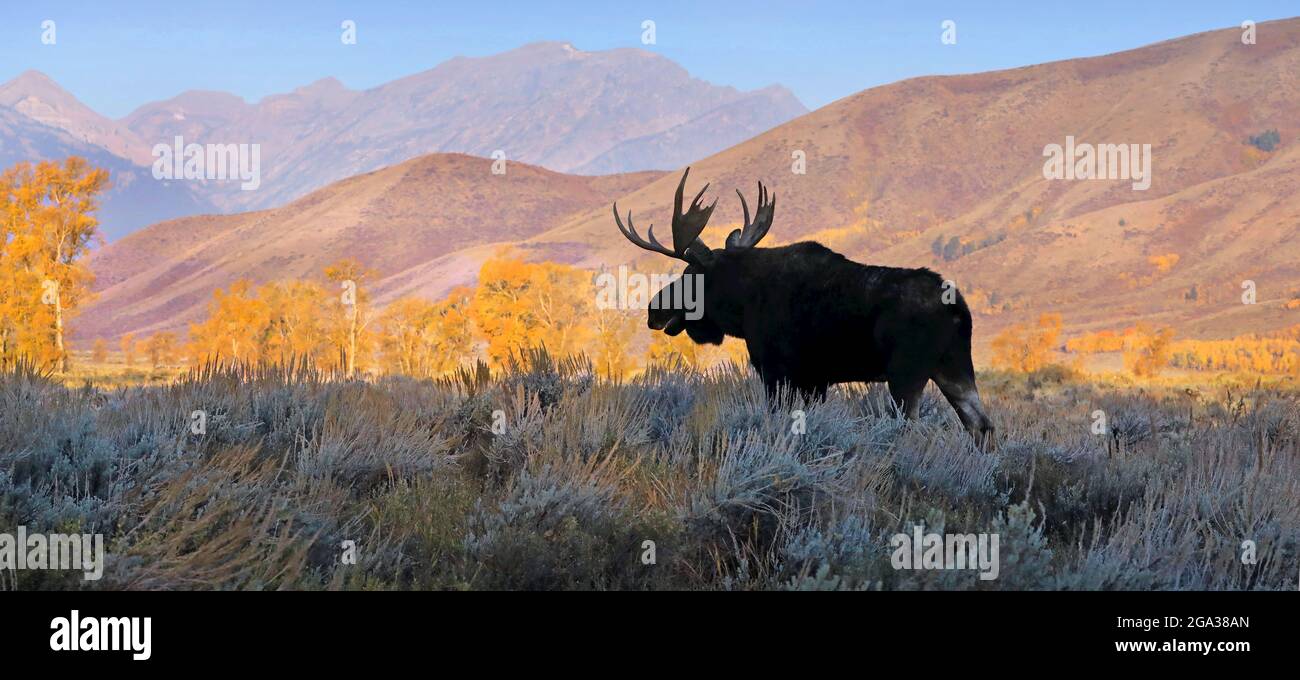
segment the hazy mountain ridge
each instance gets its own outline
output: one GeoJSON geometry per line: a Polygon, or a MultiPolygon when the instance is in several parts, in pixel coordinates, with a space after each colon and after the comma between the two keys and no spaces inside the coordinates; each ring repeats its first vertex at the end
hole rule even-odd
{"type": "Polygon", "coordinates": [[[11,80],[0,85],[0,107],[8,108],[44,125],[62,130],[81,142],[102,148],[111,153],[140,164],[150,161],[149,149],[126,126],[94,112],[44,74],[34,70],[28,70],[11,80]]]}
{"type": "Polygon", "coordinates": [[[686,70],[665,57],[638,48],[585,52],[561,42],[536,43],[489,57],[456,57],[430,69],[362,91],[350,89],[333,77],[251,103],[229,93],[193,89],[166,100],[146,103],[116,122],[93,111],[45,75],[31,70],[0,86],[0,110],[10,113],[0,124],[0,154],[4,159],[37,160],[78,153],[113,171],[115,186],[133,188],[106,196],[101,215],[104,234],[112,240],[157,220],[183,215],[279,207],[333,182],[435,152],[460,152],[487,157],[500,150],[507,159],[563,171],[604,174],[674,167],[685,160],[705,156],[807,111],[788,90],[775,86],[747,93],[692,78],[686,70]],[[259,189],[245,192],[238,181],[171,182],[150,187],[155,144],[173,145],[177,136],[187,144],[259,144],[261,172],[259,189]],[[61,133],[34,132],[17,117],[61,133]]]}
{"type": "Polygon", "coordinates": [[[770,129],[802,113],[802,106],[790,91],[779,85],[749,93],[733,102],[721,105],[695,118],[666,130],[622,142],[589,161],[573,169],[577,174],[603,174],[616,172],[623,168],[681,167],[707,154],[698,154],[698,145],[691,140],[702,138],[712,139],[723,148],[737,144],[754,135],[747,132],[770,129]]]}
{"type": "Polygon", "coordinates": [[[569,173],[633,139],[669,135],[671,142],[647,142],[639,152],[606,157],[590,175],[674,167],[683,158],[701,157],[806,112],[805,108],[784,88],[747,93],[697,80],[670,59],[636,48],[584,53],[563,42],[533,44],[488,57],[454,58],[433,68],[364,91],[350,90],[334,79],[325,79],[289,93],[242,106],[193,93],[139,108],[122,121],[142,139],[169,142],[177,135],[214,140],[218,143],[261,143],[263,189],[247,193],[232,186],[213,186],[213,201],[227,209],[263,208],[283,204],[331,182],[430,153],[453,152],[488,157],[499,150],[508,159],[569,173]],[[691,121],[744,101],[762,111],[748,116],[731,115],[706,127],[692,128],[691,121]]]}
{"type": "Polygon", "coordinates": [[[0,107],[0,168],[8,168],[19,162],[39,160],[61,160],[73,154],[86,158],[92,165],[110,171],[111,186],[100,199],[99,221],[101,233],[111,239],[123,235],[141,227],[174,217],[216,211],[213,207],[186,182],[161,183],[154,179],[149,168],[137,165],[100,147],[78,139],[65,130],[40,123],[14,110],[0,107]]]}

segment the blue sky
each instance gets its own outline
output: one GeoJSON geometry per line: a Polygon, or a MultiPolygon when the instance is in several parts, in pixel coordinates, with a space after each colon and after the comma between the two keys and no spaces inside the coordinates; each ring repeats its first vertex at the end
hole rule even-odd
{"type": "Polygon", "coordinates": [[[658,44],[646,47],[679,62],[696,77],[749,90],[778,82],[790,88],[812,109],[869,87],[919,75],[975,72],[1113,52],[1205,30],[1300,15],[1300,1],[1078,2],[905,2],[886,0],[835,2],[725,2],[717,1],[491,2],[276,0],[81,2],[6,2],[0,13],[0,81],[30,69],[42,70],[95,110],[118,118],[141,104],[192,89],[227,90],[252,101],[333,75],[352,88],[365,88],[429,68],[456,55],[488,55],[540,40],[567,41],[584,50],[640,46],[642,20],[655,20],[658,44]],[[358,44],[345,47],[339,38],[345,18],[357,22],[358,44]],[[957,45],[942,45],[940,23],[949,18],[957,23],[957,45]],[[56,21],[57,44],[41,45],[41,21],[56,21]]]}

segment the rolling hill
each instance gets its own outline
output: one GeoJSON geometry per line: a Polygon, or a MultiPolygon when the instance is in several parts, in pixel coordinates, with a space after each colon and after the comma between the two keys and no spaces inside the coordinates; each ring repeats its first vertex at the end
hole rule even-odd
{"type": "MultiPolygon", "coordinates": [[[[863,262],[935,268],[966,290],[983,318],[984,339],[1007,322],[1030,320],[1043,311],[1060,312],[1074,330],[1129,325],[1139,320],[1174,325],[1182,334],[1220,337],[1300,323],[1300,314],[1280,306],[1300,285],[1300,121],[1300,18],[1262,24],[1259,44],[1242,45],[1239,28],[1205,33],[1101,57],[1065,61],[983,74],[913,79],[858,93],[692,165],[692,187],[709,181],[721,199],[707,240],[716,246],[741,217],[732,189],[752,190],[760,178],[780,196],[771,241],[819,240],[863,262]],[[1151,144],[1151,187],[1135,192],[1130,181],[1044,179],[1044,147],[1064,143],[1067,135],[1092,144],[1151,144]],[[1278,130],[1282,144],[1267,153],[1247,141],[1267,130],[1278,130]],[[1242,282],[1250,280],[1258,287],[1258,305],[1241,304],[1242,282]],[[807,174],[792,173],[792,153],[805,153],[807,174]],[[1152,261],[1172,254],[1178,261],[1165,272],[1152,261]]],[[[621,241],[604,207],[529,241],[535,255],[593,267],[636,259],[652,267],[673,267],[621,241]]],[[[675,173],[619,200],[646,223],[668,221],[675,173]]]]}
{"type": "Polygon", "coordinates": [[[183,330],[203,314],[214,290],[243,277],[259,282],[297,278],[320,278],[325,265],[350,256],[386,275],[412,268],[453,252],[520,241],[563,224],[571,216],[609,201],[662,174],[651,172],[595,177],[566,175],[518,163],[508,164],[505,174],[493,175],[490,160],[455,154],[434,154],[338,182],[278,209],[237,214],[188,217],[159,223],[106,246],[91,255],[90,266],[97,276],[98,299],[78,318],[74,328],[79,337],[109,336],[128,331],[183,330]]]}

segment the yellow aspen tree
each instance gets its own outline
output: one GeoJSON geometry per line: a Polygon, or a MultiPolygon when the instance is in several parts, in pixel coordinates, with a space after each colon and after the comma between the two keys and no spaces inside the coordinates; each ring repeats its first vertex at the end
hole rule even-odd
{"type": "Polygon", "coordinates": [[[99,364],[103,364],[107,361],[108,353],[108,345],[106,340],[102,338],[96,338],[93,344],[91,356],[94,363],[99,364]]]}
{"type": "Polygon", "coordinates": [[[377,274],[354,259],[344,259],[329,265],[325,270],[326,279],[335,284],[339,309],[337,335],[341,336],[339,343],[344,352],[345,370],[350,377],[355,375],[359,354],[367,349],[366,329],[374,318],[365,284],[376,278],[377,274]]]}
{"type": "Polygon", "coordinates": [[[145,351],[153,368],[158,368],[162,365],[172,363],[178,344],[176,334],[169,331],[164,331],[153,334],[145,343],[145,351]]]}
{"type": "Polygon", "coordinates": [[[612,378],[623,377],[629,374],[636,365],[636,358],[631,349],[645,323],[623,310],[614,309],[594,310],[591,320],[594,337],[589,353],[597,369],[612,378]]]}
{"type": "Polygon", "coordinates": [[[566,265],[553,263],[529,263],[507,258],[492,258],[482,265],[470,313],[475,324],[486,339],[489,359],[499,366],[512,355],[530,347],[543,346],[555,357],[575,354],[589,347],[594,336],[590,320],[595,313],[595,291],[590,272],[566,265]]]}
{"type": "Polygon", "coordinates": [[[432,335],[436,310],[435,303],[419,298],[402,298],[389,305],[379,317],[379,339],[381,368],[388,372],[414,376],[427,376],[430,372],[432,335]]]}
{"type": "Polygon", "coordinates": [[[69,353],[65,345],[65,317],[89,296],[89,285],[93,277],[81,261],[95,236],[98,222],[94,215],[98,208],[97,196],[109,186],[109,174],[105,170],[92,168],[84,159],[74,156],[61,163],[42,162],[37,165],[33,177],[42,199],[35,213],[29,216],[31,229],[37,245],[30,265],[41,275],[41,303],[52,307],[53,321],[53,337],[59,370],[67,372],[69,353]]]}
{"type": "Polygon", "coordinates": [[[119,344],[124,360],[124,365],[128,368],[133,367],[135,362],[135,339],[134,334],[128,333],[120,337],[119,344]]]}
{"type": "Polygon", "coordinates": [[[258,297],[257,290],[249,280],[239,280],[231,285],[229,291],[216,290],[209,304],[207,319],[190,326],[190,354],[197,361],[212,359],[221,359],[234,362],[255,362],[262,358],[270,323],[270,311],[266,302],[258,297]]]}
{"type": "Polygon", "coordinates": [[[266,285],[261,288],[259,295],[265,301],[269,313],[268,329],[262,354],[283,365],[295,360],[303,360],[322,368],[329,359],[329,341],[326,315],[329,293],[318,283],[310,281],[286,281],[266,285]]]}
{"type": "Polygon", "coordinates": [[[452,290],[444,300],[439,303],[436,309],[435,343],[433,348],[432,367],[436,375],[444,374],[474,360],[475,356],[475,347],[478,342],[477,332],[469,312],[475,292],[468,287],[457,287],[452,290]]]}

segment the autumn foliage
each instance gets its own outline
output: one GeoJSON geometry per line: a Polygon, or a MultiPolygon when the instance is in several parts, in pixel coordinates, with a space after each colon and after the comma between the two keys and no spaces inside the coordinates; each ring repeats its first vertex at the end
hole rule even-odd
{"type": "Polygon", "coordinates": [[[1263,334],[1250,334],[1224,340],[1186,340],[1173,343],[1170,349],[1170,365],[1183,369],[1199,371],[1234,372],[1238,371],[1261,374],[1279,374],[1300,375],[1300,324],[1281,331],[1263,334]]]}
{"type": "Polygon", "coordinates": [[[557,356],[573,355],[590,344],[592,335],[588,320],[590,311],[594,309],[594,293],[589,272],[557,263],[527,263],[516,260],[499,258],[487,261],[480,270],[479,281],[468,312],[486,341],[486,355],[492,363],[500,365],[521,347],[544,345],[557,356]]]}
{"type": "MultiPolygon", "coordinates": [[[[190,326],[188,344],[164,333],[137,340],[128,335],[120,340],[128,367],[142,355],[155,367],[185,360],[198,363],[235,360],[283,365],[295,361],[342,373],[398,374],[422,377],[439,377],[480,361],[500,370],[533,348],[544,347],[555,357],[584,355],[602,375],[627,378],[655,364],[703,369],[729,362],[743,365],[749,356],[743,342],[730,338],[721,346],[695,344],[685,333],[674,337],[646,329],[643,310],[599,308],[592,272],[552,262],[531,263],[502,254],[483,263],[476,286],[456,288],[440,301],[408,296],[374,307],[367,283],[374,275],[354,261],[335,262],[316,281],[280,281],[260,285],[242,280],[214,293],[205,319],[190,326]]],[[[992,340],[994,368],[1030,374],[1058,365],[1066,355],[1077,355],[1069,370],[1078,369],[1077,354],[1122,353],[1126,370],[1136,377],[1153,377],[1170,368],[1300,374],[1300,326],[1281,333],[1219,341],[1175,340],[1172,329],[1139,325],[1119,330],[1103,330],[1064,340],[1060,314],[1042,314],[1036,323],[1011,325],[992,340]]]]}
{"type": "Polygon", "coordinates": [[[1174,333],[1172,328],[1166,327],[1154,330],[1143,324],[1139,324],[1133,338],[1126,346],[1124,352],[1124,363],[1127,370],[1137,377],[1155,377],[1169,362],[1174,333]]]}
{"type": "Polygon", "coordinates": [[[742,342],[730,340],[720,347],[695,345],[685,334],[672,338],[646,329],[643,310],[600,309],[591,271],[556,263],[530,263],[502,254],[483,263],[474,287],[457,287],[439,301],[418,297],[398,298],[378,309],[371,304],[370,273],[352,260],[330,265],[320,281],[283,281],[260,285],[242,280],[214,293],[205,319],[190,326],[187,356],[198,363],[240,361],[283,365],[293,360],[327,370],[437,377],[478,361],[500,369],[535,347],[543,347],[555,357],[584,355],[601,374],[614,377],[631,376],[653,363],[681,364],[702,369],[727,361],[743,362],[748,358],[742,342]]]}
{"type": "Polygon", "coordinates": [[[96,235],[97,196],[108,187],[108,171],[90,167],[84,159],[72,156],[63,162],[20,163],[0,174],[0,365],[11,365],[20,359],[67,372],[69,352],[65,337],[67,322],[90,296],[91,275],[82,261],[96,235]]]}
{"type": "Polygon", "coordinates": [[[1174,339],[1172,329],[1154,330],[1142,324],[1117,331],[1107,330],[1086,334],[1069,340],[1066,345],[1068,351],[1077,353],[1124,352],[1126,367],[1136,375],[1147,376],[1154,375],[1164,368],[1209,372],[1243,372],[1259,374],[1300,375],[1300,324],[1278,332],[1262,334],[1249,334],[1222,340],[1174,339]]]}
{"type": "Polygon", "coordinates": [[[436,303],[420,298],[403,298],[388,306],[379,318],[379,324],[382,331],[379,343],[380,363],[386,370],[407,375],[426,377],[444,374],[458,367],[472,352],[476,341],[475,330],[468,313],[469,306],[473,298],[473,291],[464,287],[455,289],[445,300],[436,303]]]}
{"type": "Polygon", "coordinates": [[[1172,351],[1174,334],[1171,328],[1152,329],[1149,325],[1143,323],[1119,331],[1107,330],[1090,333],[1068,340],[1065,346],[1067,351],[1080,354],[1109,353],[1122,353],[1125,369],[1137,378],[1153,377],[1169,366],[1172,351]]]}
{"type": "Polygon", "coordinates": [[[1060,315],[1044,313],[1040,316],[1036,325],[1018,324],[1012,325],[995,337],[992,342],[994,366],[1006,370],[1028,373],[1045,368],[1050,364],[1053,350],[1058,346],[1062,328],[1062,319],[1060,315]]]}
{"type": "Polygon", "coordinates": [[[1068,340],[1065,345],[1067,351],[1080,354],[1109,353],[1122,353],[1125,369],[1135,377],[1144,378],[1154,377],[1170,365],[1174,345],[1172,328],[1166,327],[1154,329],[1149,324],[1141,323],[1119,331],[1107,330],[1089,333],[1068,340]]]}

